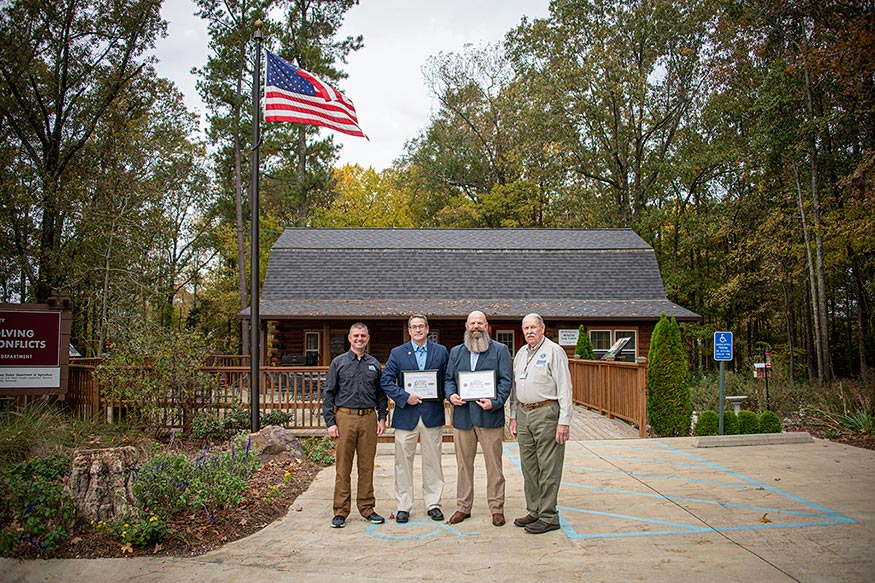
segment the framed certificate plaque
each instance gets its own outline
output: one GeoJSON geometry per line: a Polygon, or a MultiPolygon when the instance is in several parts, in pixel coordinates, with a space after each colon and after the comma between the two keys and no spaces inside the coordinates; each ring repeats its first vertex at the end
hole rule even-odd
{"type": "Polygon", "coordinates": [[[416,395],[423,399],[438,399],[438,387],[437,370],[411,370],[409,371],[402,371],[402,376],[403,388],[407,393],[416,395]]]}
{"type": "Polygon", "coordinates": [[[481,371],[458,371],[458,393],[461,398],[466,401],[475,401],[481,399],[494,399],[496,396],[496,372],[493,370],[485,370],[481,371]]]}

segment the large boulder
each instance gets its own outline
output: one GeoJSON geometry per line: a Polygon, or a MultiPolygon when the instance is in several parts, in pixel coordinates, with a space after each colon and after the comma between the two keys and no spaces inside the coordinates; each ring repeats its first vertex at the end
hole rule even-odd
{"type": "Polygon", "coordinates": [[[289,461],[293,460],[298,461],[306,458],[306,454],[298,437],[294,435],[292,431],[275,425],[270,425],[263,428],[258,432],[251,435],[254,445],[259,450],[261,461],[289,461]]]}
{"type": "Polygon", "coordinates": [[[94,520],[119,521],[136,512],[133,495],[131,491],[132,479],[139,465],[139,459],[137,449],[133,447],[113,448],[76,451],[73,456],[71,473],[65,485],[66,491],[72,496],[77,516],[86,520],[94,520]]]}

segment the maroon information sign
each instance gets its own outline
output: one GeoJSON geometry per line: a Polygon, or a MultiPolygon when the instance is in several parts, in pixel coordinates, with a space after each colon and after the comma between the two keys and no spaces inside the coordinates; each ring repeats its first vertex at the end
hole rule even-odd
{"type": "Polygon", "coordinates": [[[60,387],[60,351],[62,332],[61,326],[62,316],[60,311],[16,310],[0,310],[0,387],[9,388],[60,387]]]}

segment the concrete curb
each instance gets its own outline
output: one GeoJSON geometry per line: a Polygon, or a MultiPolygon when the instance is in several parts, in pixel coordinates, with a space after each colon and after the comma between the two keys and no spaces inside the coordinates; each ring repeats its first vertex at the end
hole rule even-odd
{"type": "Polygon", "coordinates": [[[735,435],[707,436],[695,437],[692,441],[692,446],[697,448],[718,447],[747,446],[762,445],[774,445],[808,443],[813,442],[813,439],[808,432],[786,432],[784,433],[735,435]]]}

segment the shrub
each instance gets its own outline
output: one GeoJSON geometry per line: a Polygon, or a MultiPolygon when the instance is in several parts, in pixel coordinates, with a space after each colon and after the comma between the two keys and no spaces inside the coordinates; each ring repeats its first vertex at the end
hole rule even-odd
{"type": "Polygon", "coordinates": [[[778,416],[774,412],[766,410],[760,415],[759,422],[759,431],[763,433],[780,433],[782,430],[782,424],[778,416]]]}
{"type": "Polygon", "coordinates": [[[759,418],[753,411],[747,410],[742,410],[738,415],[738,425],[740,434],[750,434],[759,433],[759,418]]]}
{"type": "Polygon", "coordinates": [[[718,434],[719,425],[719,418],[717,412],[710,410],[706,410],[700,414],[694,429],[694,435],[699,436],[709,436],[718,434]]]}
{"type": "Polygon", "coordinates": [[[309,459],[314,462],[329,465],[335,463],[335,457],[331,452],[334,447],[334,443],[327,437],[320,438],[313,436],[304,441],[303,445],[304,449],[307,454],[309,459]]]}
{"type": "Polygon", "coordinates": [[[145,323],[131,327],[125,338],[117,342],[95,372],[103,399],[131,404],[129,410],[135,421],[156,434],[164,429],[165,416],[169,414],[181,418],[184,432],[190,433],[195,408],[217,385],[217,377],[200,370],[205,364],[210,351],[207,338],[192,330],[161,327],[145,323]]]}
{"type": "Polygon", "coordinates": [[[674,319],[669,320],[663,315],[653,331],[648,359],[647,374],[647,415],[652,429],[657,435],[666,437],[690,435],[692,407],[688,382],[688,369],[681,342],[679,327],[674,319]]]}
{"type": "Polygon", "coordinates": [[[580,324],[579,329],[579,335],[575,350],[575,354],[579,356],[582,359],[586,359],[591,360],[595,359],[594,349],[584,326],[580,324]]]}
{"type": "Polygon", "coordinates": [[[221,424],[216,416],[207,414],[203,414],[194,418],[192,422],[191,437],[195,439],[208,440],[214,440],[221,441],[227,436],[221,424]]]}
{"type": "Polygon", "coordinates": [[[276,426],[285,427],[291,420],[291,415],[290,413],[278,410],[273,410],[261,416],[261,426],[275,425],[276,426]]]}
{"type": "Polygon", "coordinates": [[[723,418],[724,423],[723,424],[723,435],[735,435],[739,433],[739,421],[733,409],[724,409],[723,418]]]}
{"type": "Polygon", "coordinates": [[[68,473],[71,460],[70,455],[53,454],[7,466],[0,475],[0,551],[6,553],[18,549],[30,547],[41,553],[50,553],[66,536],[66,528],[74,515],[72,499],[63,490],[63,479],[68,473]]]}

